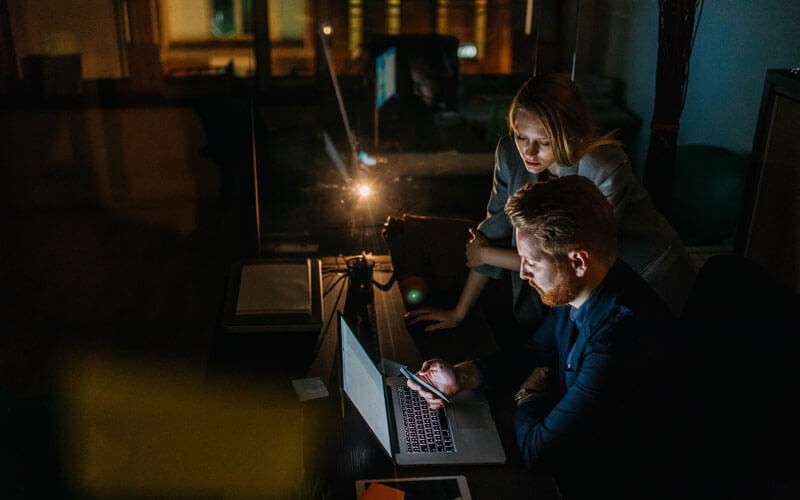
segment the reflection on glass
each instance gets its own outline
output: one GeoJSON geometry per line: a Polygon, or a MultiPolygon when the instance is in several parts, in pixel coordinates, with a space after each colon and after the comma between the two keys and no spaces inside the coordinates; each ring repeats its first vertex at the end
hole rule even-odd
{"type": "Polygon", "coordinates": [[[292,0],[268,0],[266,15],[261,20],[254,17],[253,0],[212,0],[208,2],[177,0],[160,0],[160,7],[162,50],[162,57],[165,73],[172,76],[191,76],[199,74],[213,74],[229,72],[236,77],[252,77],[255,72],[253,36],[255,25],[259,23],[270,32],[269,46],[262,49],[270,51],[272,76],[295,75],[312,75],[314,64],[314,24],[311,14],[311,2],[292,0]]]}
{"type": "Polygon", "coordinates": [[[215,36],[222,37],[230,35],[235,33],[235,28],[233,16],[233,0],[213,0],[213,6],[211,30],[215,36]]]}

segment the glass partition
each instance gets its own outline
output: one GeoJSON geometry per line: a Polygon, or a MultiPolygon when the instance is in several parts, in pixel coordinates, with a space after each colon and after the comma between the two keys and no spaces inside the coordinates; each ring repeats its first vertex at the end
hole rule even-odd
{"type": "MultiPolygon", "coordinates": [[[[190,152],[162,171],[183,179],[170,190],[163,185],[142,182],[156,190],[142,198],[216,197],[224,210],[235,208],[236,233],[254,241],[246,253],[260,255],[262,243],[296,233],[309,240],[349,239],[355,227],[370,225],[372,233],[388,215],[412,213],[481,219],[491,183],[492,154],[499,138],[507,132],[506,113],[515,90],[533,71],[571,70],[577,28],[592,34],[585,16],[599,17],[597,7],[585,9],[583,26],[577,23],[580,2],[505,0],[154,0],[149,2],[85,0],[31,2],[8,0],[7,15],[12,20],[4,55],[18,75],[5,83],[10,94],[48,105],[99,106],[107,110],[137,106],[156,112],[184,110],[187,114],[180,127],[161,131],[159,137],[172,137],[190,152]],[[347,210],[368,201],[351,195],[363,176],[383,185],[368,212],[347,210]],[[198,164],[213,174],[189,189],[198,164]],[[392,53],[389,72],[383,56],[392,53]],[[357,212],[370,221],[352,218],[357,212]]],[[[108,199],[127,200],[131,186],[121,181],[103,186],[108,199]]],[[[109,179],[139,179],[140,175],[124,173],[111,161],[109,179]]],[[[610,84],[591,82],[593,92],[610,95],[610,84]]],[[[146,170],[140,154],[132,156],[133,171],[146,170]]],[[[136,134],[124,133],[125,141],[135,142],[136,134]]],[[[132,151],[145,152],[147,147],[133,146],[132,151]]]]}

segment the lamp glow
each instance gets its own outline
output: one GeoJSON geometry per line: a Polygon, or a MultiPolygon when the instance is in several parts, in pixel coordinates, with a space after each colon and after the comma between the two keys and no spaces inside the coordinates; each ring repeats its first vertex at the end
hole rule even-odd
{"type": "Polygon", "coordinates": [[[459,46],[457,50],[457,54],[458,58],[463,59],[473,59],[477,57],[478,53],[477,46],[473,43],[467,43],[459,46]]]}
{"type": "Polygon", "coordinates": [[[327,36],[330,36],[332,33],[332,26],[328,24],[327,24],[322,27],[322,33],[327,36]]]}
{"type": "Polygon", "coordinates": [[[360,198],[366,198],[370,196],[371,192],[371,188],[368,186],[364,184],[360,184],[356,186],[356,191],[358,194],[360,198]]]}
{"type": "Polygon", "coordinates": [[[371,156],[364,151],[360,151],[359,154],[359,160],[363,165],[370,166],[375,166],[377,163],[377,159],[371,156]]]}

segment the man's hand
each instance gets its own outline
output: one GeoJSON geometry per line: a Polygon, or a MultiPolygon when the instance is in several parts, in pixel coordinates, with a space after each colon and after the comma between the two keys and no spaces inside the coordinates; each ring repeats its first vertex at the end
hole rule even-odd
{"type": "MultiPolygon", "coordinates": [[[[421,368],[416,374],[417,376],[438,389],[447,396],[450,397],[461,391],[461,387],[456,369],[448,363],[440,359],[434,359],[424,362],[421,368]]],[[[420,396],[427,401],[431,409],[438,409],[444,407],[444,401],[418,384],[410,380],[407,380],[408,387],[419,392],[420,396]]]]}
{"type": "Polygon", "coordinates": [[[409,312],[405,314],[405,318],[410,326],[422,322],[432,322],[428,325],[423,329],[427,332],[431,332],[444,329],[448,329],[456,327],[463,319],[456,311],[456,309],[447,309],[421,308],[409,312]]]}
{"type": "Polygon", "coordinates": [[[551,375],[551,369],[547,366],[540,367],[536,367],[533,371],[521,385],[521,387],[532,392],[537,392],[543,396],[545,396],[554,389],[555,380],[551,375]]]}
{"type": "Polygon", "coordinates": [[[465,246],[466,263],[467,267],[473,268],[485,264],[482,253],[484,248],[490,246],[488,239],[479,231],[469,228],[470,238],[465,246]]]}

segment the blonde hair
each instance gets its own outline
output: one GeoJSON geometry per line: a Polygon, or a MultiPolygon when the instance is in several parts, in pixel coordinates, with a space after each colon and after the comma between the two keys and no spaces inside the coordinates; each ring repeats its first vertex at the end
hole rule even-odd
{"type": "Polygon", "coordinates": [[[621,146],[621,142],[615,139],[612,132],[602,134],[594,126],[589,116],[588,109],[578,88],[568,76],[562,73],[545,73],[528,79],[518,90],[509,109],[509,128],[513,133],[516,116],[519,109],[524,109],[536,115],[541,121],[547,133],[552,146],[555,161],[561,165],[573,165],[585,155],[600,146],[609,145],[621,146]]]}

